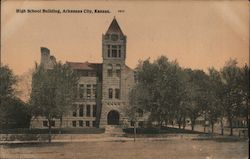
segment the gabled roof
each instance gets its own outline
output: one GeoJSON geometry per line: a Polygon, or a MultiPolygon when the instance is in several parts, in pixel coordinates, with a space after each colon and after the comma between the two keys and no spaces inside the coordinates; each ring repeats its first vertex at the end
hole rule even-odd
{"type": "Polygon", "coordinates": [[[115,33],[124,35],[115,17],[114,18],[109,27],[106,33],[106,34],[110,34],[115,33]]]}
{"type": "Polygon", "coordinates": [[[97,71],[101,71],[102,69],[102,64],[100,63],[95,63],[83,62],[85,63],[77,62],[66,62],[72,69],[79,70],[84,70],[97,71]]]}

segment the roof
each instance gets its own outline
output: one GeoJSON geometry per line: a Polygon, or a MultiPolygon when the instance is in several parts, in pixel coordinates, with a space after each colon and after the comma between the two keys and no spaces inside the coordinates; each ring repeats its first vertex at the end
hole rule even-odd
{"type": "Polygon", "coordinates": [[[77,62],[66,62],[72,69],[79,70],[84,70],[97,71],[101,71],[102,69],[102,64],[100,63],[95,63],[83,62],[85,63],[77,62]]]}
{"type": "MultiPolygon", "coordinates": [[[[102,71],[102,63],[89,63],[88,61],[83,63],[79,62],[66,62],[72,69],[77,70],[85,70],[92,71],[96,71],[101,73],[102,71]]],[[[131,71],[133,71],[133,69],[132,69],[126,65],[125,66],[125,72],[127,73],[131,71]]]]}
{"type": "Polygon", "coordinates": [[[106,33],[106,34],[110,34],[115,33],[122,34],[123,36],[123,33],[115,17],[114,18],[109,27],[106,33]]]}

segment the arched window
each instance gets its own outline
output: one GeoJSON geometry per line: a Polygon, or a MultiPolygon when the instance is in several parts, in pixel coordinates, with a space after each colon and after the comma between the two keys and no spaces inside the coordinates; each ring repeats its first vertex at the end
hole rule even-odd
{"type": "Polygon", "coordinates": [[[112,64],[108,64],[108,76],[111,77],[112,77],[112,71],[113,69],[112,64]]]}
{"type": "Polygon", "coordinates": [[[108,91],[109,97],[109,99],[112,99],[113,97],[113,89],[111,88],[110,87],[108,91]]]}
{"type": "Polygon", "coordinates": [[[120,64],[116,64],[116,73],[117,77],[120,77],[121,73],[121,65],[120,64]]]}

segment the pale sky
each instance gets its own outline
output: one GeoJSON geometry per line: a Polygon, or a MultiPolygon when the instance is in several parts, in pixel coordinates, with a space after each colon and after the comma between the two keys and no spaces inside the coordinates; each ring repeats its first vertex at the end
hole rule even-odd
{"type": "Polygon", "coordinates": [[[92,62],[102,62],[101,51],[102,43],[101,38],[108,28],[114,16],[115,16],[124,34],[127,34],[127,57],[126,61],[127,65],[133,68],[137,65],[138,60],[146,60],[149,56],[153,60],[161,55],[165,55],[171,60],[177,60],[181,66],[196,69],[206,69],[213,66],[219,70],[229,58],[237,58],[240,65],[249,62],[249,6],[248,1],[138,1],[134,2],[128,1],[28,1],[3,1],[1,7],[1,43],[2,63],[8,65],[17,74],[21,74],[27,71],[34,66],[35,61],[40,62],[40,47],[43,46],[49,48],[55,57],[63,62],[68,61],[83,62],[87,61],[92,62]],[[104,14],[64,13],[59,14],[47,13],[16,13],[16,9],[88,9],[92,10],[97,9],[109,9],[111,13],[104,14]],[[124,13],[118,13],[118,10],[124,10],[124,13]]]}

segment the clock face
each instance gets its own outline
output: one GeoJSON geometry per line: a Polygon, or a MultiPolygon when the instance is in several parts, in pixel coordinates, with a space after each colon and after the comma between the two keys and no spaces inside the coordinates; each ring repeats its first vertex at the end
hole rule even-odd
{"type": "Polygon", "coordinates": [[[118,35],[114,34],[111,35],[111,40],[116,41],[118,40],[118,35]]]}

